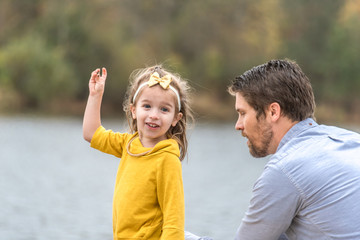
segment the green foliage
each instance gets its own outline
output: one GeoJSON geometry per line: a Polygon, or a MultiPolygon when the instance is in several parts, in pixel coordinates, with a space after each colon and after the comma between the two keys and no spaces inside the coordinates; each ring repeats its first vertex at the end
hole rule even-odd
{"type": "Polygon", "coordinates": [[[21,93],[25,105],[31,107],[40,107],[54,100],[59,100],[73,96],[76,91],[77,83],[73,77],[72,68],[66,64],[63,54],[61,49],[49,49],[41,38],[37,36],[29,36],[22,39],[13,40],[3,47],[0,56],[0,87],[6,89],[21,93]]]}
{"type": "Polygon", "coordinates": [[[99,67],[107,67],[109,73],[104,104],[116,106],[119,112],[130,74],[135,69],[159,63],[163,63],[189,80],[200,96],[215,95],[219,101],[226,101],[226,87],[232,78],[253,66],[260,64],[273,58],[288,58],[296,60],[311,79],[317,99],[321,102],[333,100],[345,106],[358,101],[360,89],[360,71],[357,65],[360,59],[360,19],[359,0],[344,1],[336,0],[310,1],[262,0],[257,1],[245,0],[234,0],[220,1],[216,0],[178,1],[152,0],[143,1],[135,0],[82,0],[78,1],[36,0],[1,0],[0,5],[0,97],[5,92],[13,96],[5,98],[9,101],[21,102],[17,106],[40,108],[46,111],[51,102],[85,101],[88,93],[88,81],[91,71],[99,67]]]}
{"type": "Polygon", "coordinates": [[[325,89],[326,93],[326,100],[330,102],[340,102],[347,111],[358,111],[359,107],[358,105],[360,85],[360,68],[357,66],[360,61],[360,33],[359,29],[360,23],[360,8],[359,11],[353,12],[347,12],[343,11],[338,16],[338,21],[334,26],[332,30],[333,32],[329,38],[327,48],[327,69],[331,69],[331,71],[324,71],[324,75],[328,81],[325,89]]]}

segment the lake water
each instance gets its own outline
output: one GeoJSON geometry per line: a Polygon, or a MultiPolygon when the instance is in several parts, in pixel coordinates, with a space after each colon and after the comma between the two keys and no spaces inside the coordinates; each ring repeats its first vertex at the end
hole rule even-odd
{"type": "MultiPolygon", "coordinates": [[[[112,198],[115,178],[119,159],[92,149],[82,138],[82,120],[74,118],[5,117],[0,117],[0,239],[13,240],[51,240],[99,240],[112,239],[112,198]]],[[[250,156],[246,143],[239,132],[235,131],[232,124],[198,124],[189,133],[189,150],[188,159],[183,161],[183,174],[186,210],[185,226],[187,230],[199,235],[208,235],[217,240],[233,239],[236,231],[250,200],[252,186],[264,167],[267,159],[255,159],[250,156]]],[[[103,125],[116,131],[123,131],[127,126],[114,120],[104,120],[103,125]]]]}

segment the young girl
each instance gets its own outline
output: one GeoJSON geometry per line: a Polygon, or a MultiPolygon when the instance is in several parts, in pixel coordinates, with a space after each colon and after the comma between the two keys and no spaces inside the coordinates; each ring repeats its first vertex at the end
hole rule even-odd
{"type": "Polygon", "coordinates": [[[126,113],[131,133],[116,133],[111,130],[105,130],[101,125],[100,110],[107,73],[106,69],[102,67],[102,73],[99,68],[92,72],[89,84],[90,93],[85,111],[83,125],[83,137],[91,143],[91,147],[115,156],[121,158],[116,179],[113,201],[113,229],[114,239],[150,239],[177,240],[184,239],[184,200],[181,165],[180,161],[184,159],[187,149],[186,127],[191,114],[188,101],[188,85],[180,77],[165,70],[160,65],[135,71],[130,77],[131,81],[127,93],[127,99],[124,104],[124,109],[126,113]]]}

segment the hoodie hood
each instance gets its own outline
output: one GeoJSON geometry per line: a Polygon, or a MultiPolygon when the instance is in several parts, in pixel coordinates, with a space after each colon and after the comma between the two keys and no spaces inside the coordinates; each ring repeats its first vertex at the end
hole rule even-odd
{"type": "Polygon", "coordinates": [[[143,146],[137,134],[134,137],[136,138],[130,143],[129,150],[132,154],[140,154],[149,151],[148,153],[144,154],[144,156],[147,156],[159,154],[165,152],[167,152],[176,155],[179,159],[180,155],[180,152],[178,144],[174,139],[169,139],[163,140],[159,142],[152,148],[148,148],[143,146]]]}

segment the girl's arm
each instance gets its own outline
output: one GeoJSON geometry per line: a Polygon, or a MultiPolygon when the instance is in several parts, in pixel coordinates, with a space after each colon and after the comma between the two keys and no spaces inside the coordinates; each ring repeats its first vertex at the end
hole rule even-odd
{"type": "Polygon", "coordinates": [[[89,82],[89,95],[84,115],[83,124],[83,136],[86,141],[91,142],[93,135],[99,126],[101,126],[101,118],[100,113],[101,105],[107,73],[106,69],[102,67],[102,74],[100,77],[100,69],[97,69],[91,73],[91,76],[89,82]]]}
{"type": "Polygon", "coordinates": [[[175,240],[184,239],[184,223],[185,217],[184,194],[183,189],[182,174],[181,163],[178,157],[172,154],[163,153],[163,157],[162,161],[159,161],[157,175],[157,191],[159,204],[162,211],[163,217],[163,221],[162,232],[160,240],[175,240]]]}

